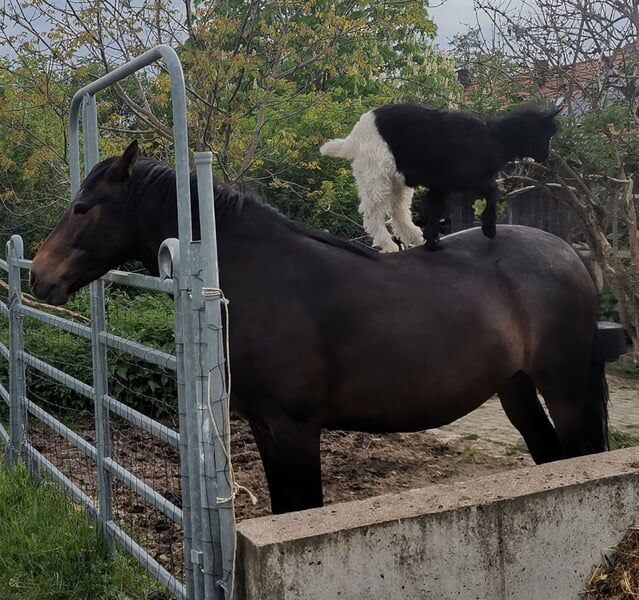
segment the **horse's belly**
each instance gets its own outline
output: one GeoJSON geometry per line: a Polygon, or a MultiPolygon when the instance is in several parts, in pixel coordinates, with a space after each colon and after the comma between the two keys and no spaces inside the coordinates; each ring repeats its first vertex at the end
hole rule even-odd
{"type": "Polygon", "coordinates": [[[374,433],[419,431],[444,426],[473,411],[495,394],[499,386],[495,384],[488,386],[483,386],[465,390],[463,394],[444,396],[436,392],[420,391],[415,390],[412,394],[399,394],[375,397],[370,395],[359,397],[354,396],[339,402],[339,410],[333,410],[326,417],[325,427],[331,429],[341,429],[363,431],[374,433]]]}

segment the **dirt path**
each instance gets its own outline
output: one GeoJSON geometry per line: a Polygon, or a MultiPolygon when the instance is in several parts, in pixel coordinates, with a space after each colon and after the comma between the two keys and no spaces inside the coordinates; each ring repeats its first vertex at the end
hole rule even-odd
{"type": "MultiPolygon", "coordinates": [[[[434,432],[437,438],[444,441],[464,439],[471,442],[474,449],[496,456],[507,455],[521,455],[525,448],[522,438],[505,416],[498,399],[494,397],[472,413],[434,432]]],[[[639,381],[608,375],[610,394],[610,424],[612,428],[634,436],[639,436],[639,381]]],[[[530,457],[526,454],[524,462],[532,464],[530,457]]]]}

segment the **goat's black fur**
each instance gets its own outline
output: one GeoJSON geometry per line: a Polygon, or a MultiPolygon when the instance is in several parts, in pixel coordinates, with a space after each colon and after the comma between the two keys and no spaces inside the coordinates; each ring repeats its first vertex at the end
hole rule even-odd
{"type": "Polygon", "coordinates": [[[496,203],[498,195],[495,179],[497,172],[514,159],[530,157],[539,162],[548,159],[550,139],[559,130],[555,118],[559,109],[544,110],[533,106],[525,106],[499,117],[480,118],[467,112],[432,109],[416,104],[394,104],[381,107],[373,111],[378,132],[388,145],[395,159],[397,171],[402,174],[408,187],[427,186],[428,192],[420,204],[422,221],[426,222],[425,233],[427,247],[432,250],[438,249],[438,223],[442,214],[446,197],[453,191],[470,192],[486,199],[487,203],[482,218],[482,230],[487,237],[494,238],[496,230],[496,203]]]}

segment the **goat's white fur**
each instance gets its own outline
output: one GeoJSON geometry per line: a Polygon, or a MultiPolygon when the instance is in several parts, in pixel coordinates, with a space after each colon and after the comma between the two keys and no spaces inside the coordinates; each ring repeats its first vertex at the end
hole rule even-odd
{"type": "Polygon", "coordinates": [[[362,115],[346,139],[331,139],[321,146],[320,153],[324,155],[348,159],[352,161],[353,174],[356,180],[360,200],[359,211],[363,218],[363,224],[366,231],[373,239],[373,244],[385,252],[393,252],[399,250],[386,227],[386,220],[389,216],[393,233],[408,247],[423,244],[423,233],[412,221],[410,209],[414,189],[406,187],[403,175],[398,172],[393,154],[376,127],[375,116],[372,111],[362,115]]]}

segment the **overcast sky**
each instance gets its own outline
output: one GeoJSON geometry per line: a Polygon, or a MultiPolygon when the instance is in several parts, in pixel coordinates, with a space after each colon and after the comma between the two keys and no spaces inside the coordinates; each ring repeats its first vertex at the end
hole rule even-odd
{"type": "MultiPolygon", "coordinates": [[[[475,26],[476,22],[473,5],[473,0],[430,0],[431,5],[428,9],[428,13],[438,27],[436,42],[439,47],[443,49],[447,49],[449,40],[456,34],[464,32],[468,25],[475,26]]],[[[510,4],[514,5],[518,4],[518,0],[512,0],[510,4]]],[[[62,0],[53,0],[54,5],[62,0]]],[[[3,54],[0,48],[0,55],[3,54]]]]}
{"type": "Polygon", "coordinates": [[[473,6],[473,0],[431,0],[431,7],[428,8],[428,13],[438,27],[436,39],[437,45],[444,49],[448,47],[448,41],[456,34],[464,32],[468,25],[475,26],[476,22],[473,6]]]}

